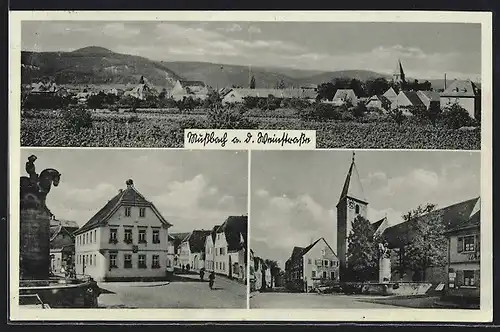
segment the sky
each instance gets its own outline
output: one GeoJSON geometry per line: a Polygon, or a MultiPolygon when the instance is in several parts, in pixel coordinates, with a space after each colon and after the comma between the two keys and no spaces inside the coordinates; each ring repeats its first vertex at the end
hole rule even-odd
{"type": "Polygon", "coordinates": [[[22,49],[30,51],[69,51],[88,46],[101,46],[116,52],[137,55],[160,61],[198,61],[249,66],[281,67],[325,71],[362,69],[391,74],[395,71],[398,59],[402,60],[407,76],[432,79],[443,78],[445,71],[450,78],[478,80],[481,73],[481,24],[463,23],[426,23],[337,22],[164,22],[38,21],[23,21],[22,26],[22,49]]]}
{"type": "Polygon", "coordinates": [[[148,200],[154,204],[166,220],[173,224],[170,232],[187,232],[196,229],[211,229],[216,225],[222,224],[229,215],[247,215],[248,179],[247,175],[248,163],[247,152],[223,151],[155,150],[77,149],[22,149],[21,151],[21,176],[26,176],[25,163],[29,155],[33,154],[39,157],[35,163],[37,174],[47,168],[54,168],[61,173],[61,180],[58,187],[53,187],[48,195],[46,203],[57,219],[75,220],[80,226],[86,222],[112,198],[118,193],[119,189],[126,189],[125,180],[133,179],[135,188],[148,200]]]}
{"type": "MultiPolygon", "coordinates": [[[[322,236],[336,250],[336,208],[352,157],[352,151],[339,151],[318,150],[313,151],[252,151],[251,160],[250,230],[251,246],[256,256],[277,261],[283,269],[284,263],[289,257],[294,246],[306,246],[322,236]]],[[[421,204],[432,203],[442,208],[480,195],[480,152],[444,151],[357,151],[355,157],[356,164],[365,196],[368,201],[368,220],[374,222],[386,216],[391,225],[401,222],[401,216],[421,204]]]]}

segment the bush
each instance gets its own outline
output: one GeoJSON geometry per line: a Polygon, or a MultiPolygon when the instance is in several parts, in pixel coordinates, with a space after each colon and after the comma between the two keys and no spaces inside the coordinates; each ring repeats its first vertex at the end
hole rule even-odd
{"type": "Polygon", "coordinates": [[[364,103],[359,103],[358,105],[352,108],[352,113],[355,118],[360,118],[364,116],[367,111],[367,109],[364,103]]]}
{"type": "Polygon", "coordinates": [[[401,124],[406,118],[406,117],[400,109],[394,109],[389,112],[389,115],[393,121],[394,120],[397,124],[401,124]]]}
{"type": "Polygon", "coordinates": [[[244,106],[241,108],[226,108],[222,107],[209,109],[207,115],[207,128],[216,129],[253,129],[257,127],[257,123],[252,121],[248,119],[245,115],[246,108],[244,106]]]}
{"type": "Polygon", "coordinates": [[[90,111],[79,105],[78,107],[67,109],[62,112],[62,117],[64,121],[67,128],[77,131],[79,131],[84,128],[91,128],[93,124],[92,116],[90,111]]]}
{"type": "Polygon", "coordinates": [[[458,129],[473,124],[473,122],[469,115],[467,111],[458,104],[455,104],[446,109],[442,113],[440,117],[440,122],[450,129],[458,129]]]}

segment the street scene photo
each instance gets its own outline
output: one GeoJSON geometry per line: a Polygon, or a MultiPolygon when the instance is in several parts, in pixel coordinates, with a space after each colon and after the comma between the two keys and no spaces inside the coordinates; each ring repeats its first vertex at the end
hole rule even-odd
{"type": "Polygon", "coordinates": [[[20,187],[20,305],[42,308],[247,308],[247,239],[248,153],[243,151],[135,150],[113,149],[21,149],[21,170],[20,187]]]}
{"type": "Polygon", "coordinates": [[[313,151],[252,151],[251,159],[250,258],[250,308],[301,309],[326,308],[414,308],[479,309],[480,299],[481,181],[480,153],[460,151],[420,151],[319,150],[313,151]]]}
{"type": "Polygon", "coordinates": [[[111,21],[25,21],[21,25],[21,99],[21,146],[66,147],[184,147],[184,129],[315,130],[317,148],[453,149],[481,150],[481,96],[493,94],[481,79],[482,37],[480,23],[335,22],[111,21]]]}

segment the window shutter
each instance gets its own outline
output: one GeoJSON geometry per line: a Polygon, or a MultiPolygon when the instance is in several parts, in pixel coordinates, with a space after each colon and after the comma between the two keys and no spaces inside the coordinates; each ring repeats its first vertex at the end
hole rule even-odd
{"type": "Polygon", "coordinates": [[[460,253],[463,251],[463,237],[458,237],[457,240],[457,252],[460,253]]]}
{"type": "Polygon", "coordinates": [[[457,270],[456,273],[455,284],[456,286],[460,286],[464,285],[464,275],[463,270],[457,270]]]}

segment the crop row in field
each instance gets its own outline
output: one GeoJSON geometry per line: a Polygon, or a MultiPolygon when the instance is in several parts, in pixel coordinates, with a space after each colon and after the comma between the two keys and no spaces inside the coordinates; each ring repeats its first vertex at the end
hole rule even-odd
{"type": "MultiPolygon", "coordinates": [[[[181,115],[161,116],[141,116],[133,122],[125,124],[119,115],[107,116],[101,115],[95,119],[91,128],[83,128],[78,132],[66,128],[62,119],[56,117],[36,118],[23,118],[21,122],[21,146],[28,146],[121,147],[183,147],[184,129],[204,128],[206,126],[205,117],[192,115],[181,115]]],[[[398,125],[394,123],[321,122],[309,121],[302,121],[298,119],[275,119],[254,117],[258,129],[267,130],[316,130],[317,148],[375,148],[398,149],[462,149],[473,150],[480,149],[480,132],[479,128],[472,130],[451,130],[430,125],[398,125]]]]}

